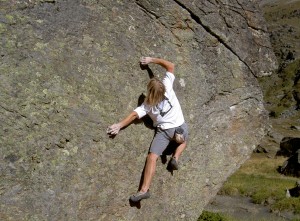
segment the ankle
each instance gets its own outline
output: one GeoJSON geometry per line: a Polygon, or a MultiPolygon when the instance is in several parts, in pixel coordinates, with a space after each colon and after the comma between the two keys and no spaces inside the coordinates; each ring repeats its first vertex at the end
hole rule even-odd
{"type": "Polygon", "coordinates": [[[138,191],[144,193],[148,192],[148,190],[149,189],[143,188],[138,191]]]}

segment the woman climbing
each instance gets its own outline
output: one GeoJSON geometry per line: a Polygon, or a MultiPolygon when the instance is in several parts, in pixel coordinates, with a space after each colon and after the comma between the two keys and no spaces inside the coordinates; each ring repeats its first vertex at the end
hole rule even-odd
{"type": "Polygon", "coordinates": [[[178,160],[182,152],[186,147],[187,143],[188,131],[183,115],[180,104],[173,89],[173,83],[175,79],[174,72],[174,64],[164,59],[148,57],[142,57],[140,61],[141,65],[147,65],[151,63],[160,65],[166,69],[166,72],[162,81],[157,78],[151,78],[147,86],[147,95],[144,102],[124,119],[118,123],[111,125],[106,132],[111,135],[117,135],[121,129],[129,125],[137,118],[139,119],[148,114],[153,121],[153,125],[155,128],[155,135],[153,139],[147,156],[142,183],[142,184],[138,192],[130,197],[131,202],[137,202],[143,199],[149,198],[150,194],[149,190],[151,182],[155,172],[156,162],[159,156],[161,156],[171,141],[175,140],[179,144],[173,154],[169,164],[173,170],[178,170],[178,160]]]}

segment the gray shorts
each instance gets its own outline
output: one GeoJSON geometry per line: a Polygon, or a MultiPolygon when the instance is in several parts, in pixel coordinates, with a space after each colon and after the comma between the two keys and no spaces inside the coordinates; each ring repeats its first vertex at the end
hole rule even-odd
{"type": "MultiPolygon", "coordinates": [[[[175,128],[172,128],[164,130],[158,127],[156,130],[154,137],[151,144],[149,152],[154,153],[160,156],[161,154],[162,156],[164,152],[172,141],[176,144],[175,147],[180,146],[172,139],[174,138],[175,128]]],[[[183,134],[186,142],[188,139],[188,128],[186,123],[183,123],[180,127],[184,130],[183,134]]]]}

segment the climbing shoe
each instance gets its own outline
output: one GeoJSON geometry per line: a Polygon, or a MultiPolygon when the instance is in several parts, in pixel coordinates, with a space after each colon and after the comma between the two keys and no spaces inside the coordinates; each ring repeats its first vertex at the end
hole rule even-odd
{"type": "Polygon", "coordinates": [[[178,166],[177,160],[173,157],[172,157],[169,163],[170,166],[172,170],[178,170],[179,167],[178,166]]]}
{"type": "Polygon", "coordinates": [[[142,200],[142,199],[146,199],[150,198],[150,194],[148,190],[147,192],[139,192],[131,196],[130,199],[132,202],[138,202],[142,200]]]}

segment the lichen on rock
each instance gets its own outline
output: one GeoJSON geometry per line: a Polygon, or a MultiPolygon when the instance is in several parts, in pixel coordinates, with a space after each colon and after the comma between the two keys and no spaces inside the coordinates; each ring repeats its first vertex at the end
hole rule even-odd
{"type": "MultiPolygon", "coordinates": [[[[220,1],[189,1],[155,0],[119,1],[67,0],[45,1],[40,0],[22,1],[2,0],[0,4],[1,61],[0,68],[0,111],[1,115],[0,146],[0,176],[0,219],[8,220],[196,220],[204,207],[217,192],[223,183],[249,156],[264,135],[267,119],[261,91],[257,82],[258,77],[270,72],[275,68],[275,58],[270,45],[263,19],[254,2],[246,1],[227,3],[220,1]],[[176,79],[174,87],[190,129],[189,144],[180,161],[180,170],[172,175],[166,170],[166,165],[159,162],[151,190],[151,198],[141,203],[141,208],[131,207],[127,198],[137,190],[153,131],[140,122],[131,125],[112,140],[106,134],[107,126],[121,119],[137,106],[139,96],[144,93],[149,76],[139,65],[139,58],[144,55],[166,58],[176,64],[176,79]]],[[[165,70],[150,65],[154,74],[161,77],[165,70]]]]}

